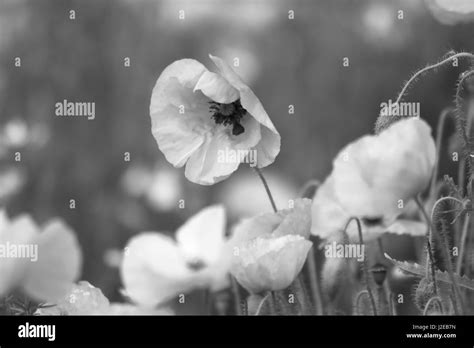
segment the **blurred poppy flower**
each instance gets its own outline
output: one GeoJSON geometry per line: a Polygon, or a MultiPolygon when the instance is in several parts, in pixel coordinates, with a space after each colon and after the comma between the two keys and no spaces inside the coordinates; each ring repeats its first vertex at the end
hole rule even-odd
{"type": "MultiPolygon", "coordinates": [[[[313,235],[318,236],[325,239],[336,240],[340,238],[339,232],[343,231],[348,221],[353,215],[341,205],[334,195],[334,182],[332,177],[328,177],[324,183],[318,189],[313,200],[312,213],[312,226],[311,231],[313,235]]],[[[426,224],[409,218],[403,218],[407,209],[401,209],[395,214],[383,214],[376,218],[359,217],[365,242],[366,241],[377,238],[383,233],[404,234],[415,236],[423,236],[426,232],[426,224]]],[[[358,229],[356,224],[352,222],[347,228],[346,232],[351,240],[358,240],[358,229]]]]}
{"type": "Polygon", "coordinates": [[[425,189],[430,180],[435,162],[435,147],[430,128],[422,119],[410,118],[395,123],[377,135],[367,135],[347,145],[338,155],[333,163],[333,171],[316,193],[313,202],[312,234],[326,237],[334,231],[343,229],[350,217],[358,217],[364,226],[366,232],[375,236],[384,232],[419,234],[420,225],[398,219],[408,202],[425,189]]]}
{"type": "Polygon", "coordinates": [[[82,255],[75,235],[71,229],[61,221],[57,219],[51,220],[41,230],[28,215],[22,215],[10,221],[4,212],[0,212],[0,246],[2,250],[2,257],[0,261],[0,295],[5,295],[8,291],[19,288],[32,298],[38,301],[45,301],[56,300],[69,291],[73,283],[79,277],[82,259],[82,255]]]}
{"type": "Polygon", "coordinates": [[[209,288],[216,291],[225,288],[228,284],[227,274],[228,270],[228,264],[225,249],[225,209],[221,206],[209,206],[189,219],[176,233],[176,240],[163,234],[151,232],[146,232],[133,237],[128,243],[121,268],[121,273],[126,295],[130,297],[136,303],[148,306],[153,306],[165,302],[180,294],[198,288],[209,288]]]}
{"type": "Polygon", "coordinates": [[[311,201],[307,199],[295,200],[294,208],[280,211],[276,213],[267,213],[244,220],[235,227],[233,235],[229,243],[233,250],[231,272],[238,282],[250,292],[256,294],[269,290],[274,291],[284,289],[290,285],[301,271],[312,244],[308,239],[310,233],[311,217],[311,201]]]}
{"type": "Polygon", "coordinates": [[[240,78],[230,66],[221,59],[211,55],[210,57],[217,67],[218,73],[211,72],[199,62],[192,59],[179,60],[166,67],[158,79],[152,93],[150,108],[153,135],[167,160],[176,167],[183,167],[186,163],[185,176],[192,182],[204,185],[210,185],[223,180],[233,173],[251,150],[256,150],[257,164],[259,168],[271,165],[280,151],[280,136],[260,102],[253,92],[240,78]],[[229,150],[238,154],[236,161],[218,161],[220,151],[228,152],[229,150]]]}
{"type": "Polygon", "coordinates": [[[459,23],[465,22],[469,22],[474,20],[474,2],[471,0],[426,0],[426,4],[431,11],[433,15],[440,23],[444,24],[453,25],[459,23]]]}
{"type": "Polygon", "coordinates": [[[36,315],[129,315],[133,314],[138,315],[149,314],[162,315],[172,313],[168,310],[161,310],[138,307],[133,305],[120,303],[110,303],[99,288],[95,287],[87,281],[82,281],[74,285],[70,292],[60,300],[52,304],[43,305],[37,310],[36,315]]]}

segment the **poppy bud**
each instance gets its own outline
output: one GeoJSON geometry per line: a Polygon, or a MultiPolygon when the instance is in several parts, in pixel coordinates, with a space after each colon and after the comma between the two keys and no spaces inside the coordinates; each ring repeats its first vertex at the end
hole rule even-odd
{"type": "Polygon", "coordinates": [[[387,270],[386,266],[382,264],[378,263],[372,267],[370,271],[371,271],[373,278],[375,282],[378,286],[382,286],[386,278],[387,270]]]}

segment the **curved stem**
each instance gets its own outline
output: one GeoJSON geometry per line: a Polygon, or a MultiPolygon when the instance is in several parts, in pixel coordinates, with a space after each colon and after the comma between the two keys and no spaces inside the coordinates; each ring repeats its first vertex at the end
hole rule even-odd
{"type": "Polygon", "coordinates": [[[359,311],[360,306],[360,302],[363,296],[363,295],[367,295],[367,298],[368,296],[370,301],[370,295],[368,291],[366,290],[362,290],[356,295],[355,306],[356,311],[356,315],[358,315],[362,312],[359,311]]]}
{"type": "Polygon", "coordinates": [[[427,226],[426,238],[427,240],[427,249],[426,272],[426,278],[429,280],[430,276],[429,272],[431,268],[431,278],[433,281],[434,289],[434,293],[437,294],[436,272],[432,247],[433,243],[431,224],[432,219],[428,215],[421,202],[420,198],[416,196],[415,201],[419,209],[422,213],[426,222],[427,226]]]}
{"type": "Polygon", "coordinates": [[[443,313],[443,310],[441,298],[437,296],[434,296],[428,300],[426,304],[423,312],[423,316],[426,316],[428,313],[429,308],[432,302],[436,302],[438,305],[441,313],[443,313]]]}
{"type": "Polygon", "coordinates": [[[454,300],[457,304],[457,300],[459,299],[460,305],[461,310],[463,310],[463,300],[460,291],[459,286],[454,276],[452,262],[447,237],[444,233],[438,233],[436,226],[433,220],[435,212],[437,207],[441,202],[449,200],[454,201],[460,204],[464,207],[464,202],[458,199],[453,197],[448,196],[440,198],[436,201],[432,209],[431,218],[431,224],[432,228],[438,235],[440,241],[443,247],[442,250],[443,251],[446,264],[446,268],[455,293],[454,300]]]}
{"type": "Polygon", "coordinates": [[[408,80],[403,88],[399,94],[395,103],[399,103],[403,97],[411,83],[416,80],[419,76],[430,70],[435,69],[451,61],[455,58],[460,58],[465,57],[469,58],[474,59],[474,55],[470,53],[465,52],[461,52],[461,53],[454,54],[443,60],[439,62],[432,65],[430,65],[418,71],[408,80]]]}
{"type": "Polygon", "coordinates": [[[256,316],[260,315],[261,309],[262,311],[263,306],[266,301],[271,295],[271,294],[269,291],[266,296],[262,299],[258,307],[257,308],[255,315],[256,316]]]}
{"type": "MultiPolygon", "coordinates": [[[[370,298],[371,304],[373,308],[373,313],[376,317],[377,313],[377,310],[373,294],[370,285],[370,279],[366,263],[365,250],[364,251],[364,257],[362,263],[362,268],[365,279],[366,284],[366,288],[370,298]]],[[[354,220],[356,221],[358,229],[359,238],[359,242],[362,247],[364,244],[362,233],[362,229],[361,224],[359,219],[355,217],[351,217],[353,218],[350,218],[346,225],[344,229],[344,231],[346,231],[350,223],[354,220]]]]}
{"type": "Polygon", "coordinates": [[[278,211],[272,195],[267,182],[261,171],[258,167],[254,167],[254,169],[258,175],[261,180],[271,204],[274,211],[275,212],[277,212],[278,211]]]}

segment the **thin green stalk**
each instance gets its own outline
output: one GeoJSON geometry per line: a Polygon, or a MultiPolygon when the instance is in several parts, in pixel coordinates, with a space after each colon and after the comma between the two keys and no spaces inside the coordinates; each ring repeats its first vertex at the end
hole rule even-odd
{"type": "Polygon", "coordinates": [[[470,220],[470,214],[466,213],[462,230],[460,245],[460,249],[459,256],[457,261],[456,272],[457,274],[461,275],[462,264],[464,258],[465,246],[467,238],[467,234],[470,220]]]}
{"type": "Polygon", "coordinates": [[[257,308],[255,315],[256,316],[260,315],[261,309],[262,311],[263,306],[267,300],[271,297],[271,293],[269,291],[266,296],[262,298],[262,299],[260,303],[257,308]]]}
{"type": "Polygon", "coordinates": [[[308,254],[307,261],[310,285],[312,295],[315,306],[316,315],[324,315],[322,296],[321,291],[317,277],[317,270],[315,257],[314,252],[314,247],[311,248],[308,254]]]}
{"type": "Polygon", "coordinates": [[[457,299],[460,303],[461,312],[464,310],[463,306],[463,302],[460,291],[459,286],[454,276],[453,268],[447,236],[443,233],[438,233],[436,226],[434,222],[434,215],[436,211],[437,206],[442,202],[449,200],[454,201],[460,204],[464,207],[464,203],[460,200],[453,197],[448,196],[440,198],[436,201],[433,207],[431,215],[431,221],[430,223],[433,231],[437,233],[442,246],[441,250],[442,249],[444,256],[446,264],[446,268],[452,284],[454,289],[455,295],[454,299],[456,302],[456,308],[457,306],[457,299]]]}
{"type": "Polygon", "coordinates": [[[440,297],[436,296],[434,296],[428,300],[426,304],[423,312],[423,316],[426,316],[428,313],[428,311],[432,302],[435,302],[439,305],[440,313],[444,314],[443,313],[442,301],[440,297]]]}
{"type": "MultiPolygon", "coordinates": [[[[364,251],[364,257],[362,263],[362,269],[365,279],[367,292],[368,292],[373,310],[373,313],[376,317],[377,313],[377,310],[373,294],[370,285],[370,278],[367,267],[366,260],[365,249],[364,251]]],[[[364,244],[362,233],[362,229],[361,224],[359,219],[355,217],[351,217],[353,218],[350,218],[346,225],[344,229],[345,232],[350,223],[354,220],[356,221],[358,230],[359,238],[359,242],[362,247],[364,244]]]]}
{"type": "Polygon", "coordinates": [[[474,55],[470,53],[466,52],[459,52],[461,53],[454,54],[443,60],[437,63],[428,66],[416,72],[406,83],[399,94],[395,103],[399,103],[403,97],[412,82],[413,82],[420,76],[424,73],[442,66],[443,65],[450,62],[455,58],[461,58],[465,57],[469,58],[474,59],[474,55]]]}
{"type": "Polygon", "coordinates": [[[430,280],[430,269],[431,271],[431,279],[433,280],[434,288],[434,293],[437,294],[436,272],[433,251],[432,247],[433,245],[432,231],[431,224],[431,220],[423,206],[423,205],[419,197],[415,197],[415,201],[425,220],[427,225],[427,230],[426,234],[427,246],[426,245],[427,250],[426,271],[426,278],[430,280]]]}
{"type": "Polygon", "coordinates": [[[275,212],[277,212],[278,211],[271,192],[269,188],[268,184],[262,172],[258,167],[254,167],[254,169],[258,175],[261,180],[266,192],[271,204],[274,211],[275,212]]]}
{"type": "Polygon", "coordinates": [[[355,305],[356,315],[359,315],[360,313],[359,309],[360,307],[360,302],[362,298],[363,295],[366,295],[370,298],[369,292],[366,290],[361,290],[356,296],[355,305]]]}
{"type": "Polygon", "coordinates": [[[436,189],[436,183],[438,175],[439,169],[439,160],[441,156],[441,148],[444,129],[446,118],[452,113],[452,108],[445,108],[442,112],[439,118],[437,127],[436,142],[436,149],[437,153],[435,165],[433,172],[433,174],[431,179],[430,188],[429,192],[431,197],[435,197],[434,196],[436,189]]]}
{"type": "Polygon", "coordinates": [[[235,309],[237,315],[245,315],[244,310],[242,310],[242,307],[243,303],[240,295],[240,291],[239,286],[235,278],[231,275],[230,277],[231,283],[232,292],[234,297],[235,309]]]}

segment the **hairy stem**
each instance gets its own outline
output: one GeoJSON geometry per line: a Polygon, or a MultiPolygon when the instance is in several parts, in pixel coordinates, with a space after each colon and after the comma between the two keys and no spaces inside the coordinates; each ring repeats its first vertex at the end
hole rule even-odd
{"type": "Polygon", "coordinates": [[[461,275],[462,264],[464,258],[465,246],[467,238],[467,234],[470,220],[470,215],[468,212],[465,217],[463,226],[462,231],[460,243],[460,250],[458,260],[457,259],[456,272],[457,274],[461,275]]]}
{"type": "Polygon", "coordinates": [[[432,245],[433,245],[432,231],[431,224],[431,220],[423,206],[423,205],[419,197],[415,197],[415,201],[425,220],[427,225],[427,229],[426,236],[427,243],[426,247],[427,249],[426,272],[426,278],[428,279],[432,278],[434,286],[434,293],[437,294],[436,272],[432,245]],[[431,278],[430,276],[430,269],[431,271],[431,278]]]}
{"type": "Polygon", "coordinates": [[[446,118],[451,114],[453,108],[445,108],[442,112],[439,118],[437,127],[436,142],[436,150],[437,152],[436,161],[431,180],[429,193],[431,197],[435,197],[434,196],[436,189],[436,183],[438,175],[439,169],[439,160],[441,156],[441,149],[442,141],[444,130],[446,118]]]}
{"type": "Polygon", "coordinates": [[[443,313],[442,301],[440,297],[436,296],[430,298],[427,302],[424,309],[423,314],[425,317],[428,313],[428,311],[432,303],[436,302],[440,310],[440,313],[443,313]]]}
{"type": "Polygon", "coordinates": [[[406,83],[399,94],[397,99],[395,103],[399,103],[405,94],[410,85],[420,76],[425,73],[429,71],[437,68],[442,66],[447,63],[451,62],[453,59],[458,58],[465,58],[463,57],[474,59],[474,55],[470,53],[465,52],[461,52],[452,55],[445,59],[437,63],[427,66],[424,68],[416,72],[406,83]]]}
{"type": "MultiPolygon", "coordinates": [[[[365,279],[366,287],[371,303],[373,309],[373,313],[376,317],[377,313],[377,310],[374,298],[373,293],[370,286],[370,277],[368,272],[367,263],[366,265],[365,249],[364,252],[364,256],[363,260],[361,264],[362,269],[365,279]]],[[[351,217],[353,218],[350,218],[346,225],[344,229],[344,231],[346,231],[350,223],[354,220],[356,221],[358,230],[359,238],[359,242],[361,246],[365,244],[364,243],[362,233],[362,229],[361,224],[359,219],[355,217],[351,217]]]]}

